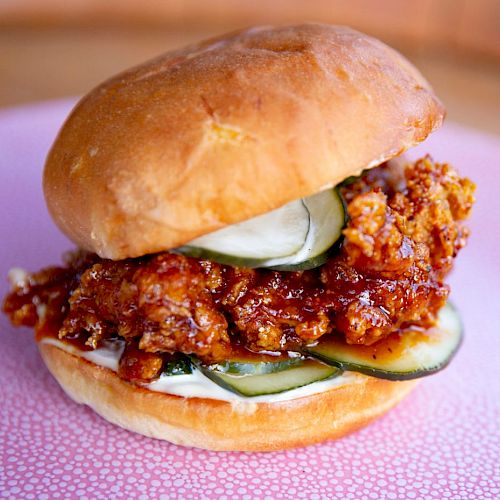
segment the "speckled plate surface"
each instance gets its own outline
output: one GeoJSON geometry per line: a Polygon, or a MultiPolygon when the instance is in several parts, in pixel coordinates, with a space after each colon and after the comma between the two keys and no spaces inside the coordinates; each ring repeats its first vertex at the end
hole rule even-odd
{"type": "MultiPolygon", "coordinates": [[[[184,448],[138,436],[108,424],[88,409],[72,403],[49,375],[37,353],[30,330],[12,328],[4,316],[0,316],[0,495],[11,498],[306,498],[461,498],[500,498],[500,312],[500,167],[500,140],[449,123],[410,155],[430,153],[439,161],[449,161],[478,183],[478,201],[471,224],[473,232],[468,248],[461,253],[452,281],[452,299],[462,312],[466,330],[465,343],[449,369],[425,380],[398,408],[369,427],[339,441],[286,452],[260,453],[217,453],[184,448]]],[[[60,261],[60,254],[73,245],[56,230],[45,209],[40,184],[44,158],[56,132],[74,102],[64,101],[0,111],[0,259],[1,295],[6,294],[6,270],[15,265],[31,270],[60,261]]]]}

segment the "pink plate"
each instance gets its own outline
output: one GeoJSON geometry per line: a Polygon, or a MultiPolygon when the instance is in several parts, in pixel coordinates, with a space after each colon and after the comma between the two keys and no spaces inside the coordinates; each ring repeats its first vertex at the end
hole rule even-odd
{"type": "MultiPolygon", "coordinates": [[[[428,498],[498,498],[500,494],[500,173],[500,140],[449,123],[411,155],[431,152],[436,159],[450,162],[478,183],[478,201],[471,224],[473,232],[469,247],[459,256],[457,269],[452,278],[453,300],[462,311],[467,339],[453,363],[445,371],[427,379],[397,408],[369,427],[339,441],[290,451],[267,453],[217,453],[179,447],[133,434],[105,422],[90,410],[71,403],[43,366],[28,329],[16,330],[1,315],[0,380],[0,495],[11,498],[230,498],[428,498]]],[[[41,189],[41,173],[45,155],[57,131],[73,103],[65,100],[0,112],[0,203],[2,243],[0,247],[1,297],[7,291],[6,273],[11,266],[23,266],[31,271],[60,261],[60,254],[73,245],[57,231],[45,209],[41,189]]]]}

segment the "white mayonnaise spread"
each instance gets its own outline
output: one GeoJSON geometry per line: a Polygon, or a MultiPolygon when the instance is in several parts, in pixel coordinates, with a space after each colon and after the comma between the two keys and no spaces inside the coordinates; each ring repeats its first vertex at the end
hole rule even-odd
{"type": "Polygon", "coordinates": [[[102,366],[116,372],[118,371],[118,366],[119,360],[123,352],[125,346],[125,342],[120,340],[110,341],[104,341],[102,347],[94,350],[84,351],[77,348],[72,345],[53,338],[43,338],[41,343],[52,345],[72,354],[76,356],[81,357],[97,365],[102,366]]]}
{"type": "MultiPolygon", "coordinates": [[[[220,400],[239,403],[277,402],[291,400],[326,391],[332,388],[352,383],[361,382],[365,376],[352,372],[346,372],[340,376],[331,379],[315,382],[299,388],[275,394],[251,397],[244,397],[222,388],[206,377],[198,370],[193,367],[193,373],[184,375],[163,375],[157,380],[142,387],[154,391],[186,397],[196,397],[220,400]]],[[[82,351],[69,344],[65,343],[53,338],[44,338],[41,343],[52,345],[72,354],[83,358],[95,364],[118,372],[118,363],[124,348],[124,342],[119,340],[111,341],[106,341],[102,347],[92,351],[82,351]]]]}
{"type": "Polygon", "coordinates": [[[29,274],[22,268],[15,267],[10,269],[8,273],[8,279],[10,283],[13,288],[22,288],[26,286],[29,282],[29,274]]]}

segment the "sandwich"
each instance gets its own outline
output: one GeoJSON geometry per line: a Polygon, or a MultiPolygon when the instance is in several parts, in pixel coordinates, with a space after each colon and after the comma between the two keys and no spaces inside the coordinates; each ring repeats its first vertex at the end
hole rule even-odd
{"type": "Polygon", "coordinates": [[[276,450],[336,439],[363,426],[387,412],[411,391],[418,379],[446,367],[461,343],[462,329],[458,313],[448,302],[450,290],[445,281],[470,232],[464,223],[474,202],[474,183],[429,155],[411,163],[402,155],[442,125],[445,110],[428,83],[406,59],[380,41],[345,27],[317,24],[246,29],[170,52],[114,77],[95,88],[76,105],[57,136],[45,164],[43,187],[48,210],[57,225],[76,245],[61,265],[30,273],[14,268],[9,275],[12,287],[2,306],[14,325],[34,326],[36,342],[46,366],[72,400],[90,407],[108,421],[135,432],[177,444],[215,450],[276,450]]]}

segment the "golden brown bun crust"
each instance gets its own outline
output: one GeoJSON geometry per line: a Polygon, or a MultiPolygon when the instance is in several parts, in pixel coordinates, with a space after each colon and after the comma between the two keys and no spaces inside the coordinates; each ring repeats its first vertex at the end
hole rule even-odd
{"type": "Polygon", "coordinates": [[[400,401],[415,385],[417,381],[394,382],[368,377],[359,382],[331,389],[325,392],[289,401],[273,403],[235,404],[218,400],[180,397],[139,388],[120,379],[113,371],[96,365],[66,352],[52,345],[42,343],[38,345],[43,358],[50,371],[68,395],[77,402],[88,405],[107,420],[124,428],[147,436],[165,440],[177,444],[219,451],[269,451],[303,446],[341,437],[362,427],[386,412],[400,401]]]}
{"type": "Polygon", "coordinates": [[[201,235],[269,211],[292,200],[318,192],[367,167],[372,167],[419,143],[443,122],[444,109],[421,74],[402,56],[379,41],[345,27],[315,24],[285,27],[261,27],[244,30],[169,53],[106,81],[81,100],[65,123],[47,159],[44,180],[45,195],[50,212],[61,229],[79,245],[107,258],[120,259],[171,249],[201,235]]]}

